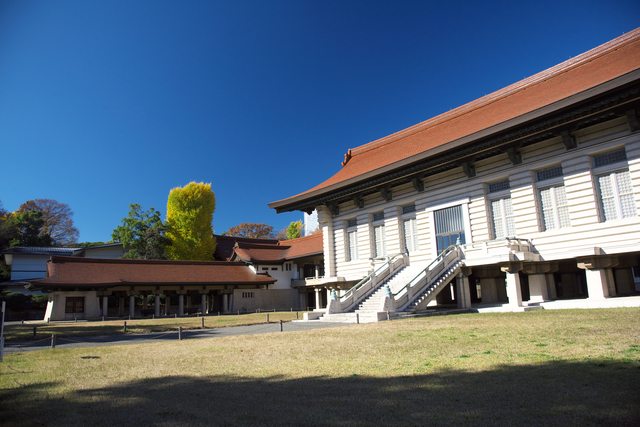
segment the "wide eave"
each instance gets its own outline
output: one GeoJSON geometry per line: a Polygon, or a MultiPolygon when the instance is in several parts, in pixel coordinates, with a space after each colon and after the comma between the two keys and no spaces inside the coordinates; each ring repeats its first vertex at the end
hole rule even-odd
{"type": "Polygon", "coordinates": [[[446,113],[371,143],[349,150],[341,170],[323,183],[301,194],[268,204],[278,212],[299,210],[309,212],[321,205],[331,206],[411,182],[421,192],[421,180],[428,176],[458,167],[466,167],[476,161],[515,150],[551,137],[558,136],[620,116],[629,115],[640,109],[640,28],[572,59],[510,86],[446,113]]]}

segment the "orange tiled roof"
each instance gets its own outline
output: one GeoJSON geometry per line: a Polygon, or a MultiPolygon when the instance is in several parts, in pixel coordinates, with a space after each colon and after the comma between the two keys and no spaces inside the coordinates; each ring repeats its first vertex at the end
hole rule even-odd
{"type": "Polygon", "coordinates": [[[287,245],[290,247],[284,254],[285,259],[289,260],[306,256],[314,255],[323,253],[323,233],[318,233],[312,235],[281,242],[281,244],[287,245]]]}
{"type": "Polygon", "coordinates": [[[276,281],[269,276],[255,274],[249,267],[242,263],[211,261],[182,261],[109,259],[58,257],[54,256],[47,264],[47,278],[30,281],[37,287],[44,285],[96,285],[143,284],[271,284],[276,281]]]}
{"type": "Polygon", "coordinates": [[[240,242],[252,244],[278,245],[279,243],[278,239],[260,239],[239,237],[222,235],[213,235],[216,239],[216,259],[221,260],[231,260],[236,242],[240,242]]]}
{"type": "Polygon", "coordinates": [[[426,154],[433,149],[533,111],[589,89],[640,68],[640,27],[622,36],[540,73],[436,117],[375,141],[350,150],[345,156],[342,169],[328,180],[305,192],[270,204],[278,206],[292,199],[321,192],[329,187],[339,188],[341,183],[412,157],[426,154]]]}
{"type": "Polygon", "coordinates": [[[238,242],[234,248],[235,256],[231,259],[241,259],[252,263],[269,262],[276,262],[280,263],[289,260],[306,256],[321,254],[323,253],[323,242],[322,233],[312,235],[290,240],[281,241],[276,245],[257,243],[238,242]]]}

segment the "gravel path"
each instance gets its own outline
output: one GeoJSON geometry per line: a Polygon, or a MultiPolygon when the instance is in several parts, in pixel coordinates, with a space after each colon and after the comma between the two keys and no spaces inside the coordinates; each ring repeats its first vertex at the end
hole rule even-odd
{"type": "MultiPolygon", "coordinates": [[[[134,344],[139,344],[162,341],[178,340],[178,331],[139,334],[109,335],[86,337],[56,338],[56,348],[89,347],[134,344]]],[[[280,332],[280,323],[271,323],[269,324],[262,324],[221,328],[188,330],[182,332],[182,339],[193,339],[210,338],[240,335],[248,335],[264,333],[280,332]]],[[[4,354],[40,350],[50,348],[51,342],[50,338],[38,341],[5,342],[4,354]]],[[[333,327],[345,326],[345,323],[337,323],[313,321],[314,322],[286,322],[282,324],[283,332],[300,331],[333,327]]]]}

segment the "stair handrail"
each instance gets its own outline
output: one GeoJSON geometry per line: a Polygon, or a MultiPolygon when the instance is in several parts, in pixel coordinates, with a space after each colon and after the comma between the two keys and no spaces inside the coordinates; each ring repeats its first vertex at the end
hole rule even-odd
{"type": "Polygon", "coordinates": [[[346,300],[349,295],[354,292],[369,281],[373,277],[383,270],[386,266],[390,265],[397,257],[405,255],[403,253],[399,253],[391,257],[388,261],[387,261],[364,278],[345,293],[345,294],[341,296],[340,300],[346,300]]]}
{"type": "Polygon", "coordinates": [[[415,281],[424,273],[431,270],[432,266],[437,265],[438,262],[445,259],[447,255],[454,251],[457,251],[459,245],[451,245],[444,249],[428,266],[423,269],[411,280],[402,288],[397,292],[393,294],[394,299],[409,287],[415,281]]]}

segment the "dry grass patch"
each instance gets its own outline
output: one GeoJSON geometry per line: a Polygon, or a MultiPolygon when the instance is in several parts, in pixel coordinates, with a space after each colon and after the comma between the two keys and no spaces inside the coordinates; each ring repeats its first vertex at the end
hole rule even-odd
{"type": "Polygon", "coordinates": [[[476,314],[414,319],[318,330],[110,347],[52,350],[8,355],[0,368],[0,417],[8,425],[145,425],[154,426],[203,425],[316,425],[355,426],[375,424],[400,425],[508,425],[533,424],[556,425],[636,425],[640,417],[640,310],[634,309],[541,311],[512,314],[476,314]]]}
{"type": "MultiPolygon", "coordinates": [[[[174,331],[181,327],[185,330],[201,328],[202,317],[186,317],[174,318],[165,318],[147,319],[92,321],[68,322],[30,322],[23,325],[19,324],[5,325],[5,341],[24,341],[44,339],[54,334],[61,338],[74,337],[123,334],[123,326],[126,321],[128,334],[174,331]],[[34,337],[34,326],[37,330],[34,337]]],[[[216,328],[236,326],[242,326],[266,323],[268,315],[270,323],[282,321],[287,322],[294,320],[298,317],[302,319],[302,312],[271,312],[271,313],[213,316],[204,316],[205,328],[216,328]]]]}

